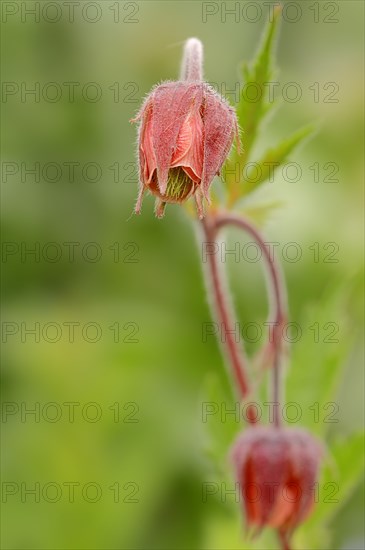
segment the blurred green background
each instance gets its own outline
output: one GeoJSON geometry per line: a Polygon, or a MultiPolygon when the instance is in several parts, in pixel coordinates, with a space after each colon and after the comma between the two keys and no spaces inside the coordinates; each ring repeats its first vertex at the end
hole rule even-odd
{"type": "MultiPolygon", "coordinates": [[[[240,62],[253,58],[269,12],[267,3],[233,3],[188,1],[88,2],[2,2],[2,104],[3,354],[2,547],[8,549],[209,549],[246,548],[238,505],[229,494],[225,503],[220,491],[203,502],[202,484],[216,481],[215,469],[225,468],[227,488],[233,488],[229,464],[217,462],[209,450],[209,423],[202,422],[202,408],[212,385],[219,387],[217,401],[233,406],[234,400],[216,339],[202,339],[203,324],[211,320],[204,288],[196,228],[182,208],[170,205],[162,222],[153,217],[153,198],[146,197],[141,217],[131,216],[137,191],[135,168],[136,130],[129,122],[153,84],[178,77],[183,40],[195,35],[205,43],[205,79],[235,90],[240,62]],[[223,4],[237,14],[223,16],[223,4]],[[40,10],[37,17],[25,10],[40,10]]],[[[299,101],[284,99],[261,133],[257,153],[307,122],[317,122],[320,131],[290,159],[301,167],[302,175],[295,183],[281,173],[249,199],[253,206],[269,200],[285,203],[262,224],[266,240],[275,243],[288,283],[291,319],[302,326],[304,337],[293,346],[292,371],[327,368],[339,360],[343,368],[336,395],[320,403],[322,428],[326,401],[338,403],[337,423],[326,425],[328,446],[363,426],[362,316],[363,246],[362,226],[363,78],[363,2],[325,2],[292,3],[282,24],[277,53],[277,96],[290,81],[302,90],[299,101]],[[298,262],[288,262],[282,250],[295,241],[303,254],[298,262]],[[326,323],[336,323],[338,342],[326,342],[326,323]],[[335,243],[335,263],[328,261],[328,243],[335,243]],[[309,327],[318,322],[321,329],[317,342],[309,327]]],[[[266,321],[267,307],[259,263],[235,262],[231,256],[227,262],[241,324],[266,321]]],[[[363,548],[363,486],[360,482],[349,498],[342,497],[339,480],[339,504],[329,522],[333,548],[363,548]]],[[[295,394],[295,383],[289,397],[307,411],[313,403],[295,394]]],[[[276,543],[269,537],[252,542],[254,548],[274,548],[276,543]]],[[[246,242],[240,234],[232,232],[228,246],[246,242]]],[[[310,548],[329,548],[320,536],[310,548]]],[[[310,427],[308,411],[298,424],[310,427]]],[[[257,350],[258,342],[247,345],[250,352],[257,350]]]]}

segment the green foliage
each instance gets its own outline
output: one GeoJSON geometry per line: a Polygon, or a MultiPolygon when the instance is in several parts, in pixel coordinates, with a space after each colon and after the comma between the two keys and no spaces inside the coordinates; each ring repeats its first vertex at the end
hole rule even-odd
{"type": "Polygon", "coordinates": [[[314,304],[307,307],[302,316],[299,323],[300,337],[297,343],[292,344],[291,355],[292,366],[288,370],[286,382],[286,393],[288,402],[294,402],[298,404],[303,415],[299,421],[309,427],[313,432],[324,436],[328,428],[338,423],[338,417],[339,405],[335,400],[340,381],[345,360],[348,356],[353,342],[349,325],[344,314],[346,302],[343,298],[343,292],[331,288],[323,298],[319,306],[314,304]],[[341,326],[336,322],[328,319],[341,319],[341,326]]]}
{"type": "MultiPolygon", "coordinates": [[[[329,525],[343,507],[359,483],[363,474],[364,454],[364,434],[356,432],[342,438],[331,439],[331,430],[339,424],[340,412],[337,397],[343,374],[343,368],[353,343],[350,324],[346,321],[347,295],[343,288],[330,287],[320,303],[309,306],[298,321],[302,331],[298,342],[292,345],[292,364],[287,373],[286,390],[287,417],[293,419],[292,427],[302,426],[314,433],[323,441],[324,456],[321,474],[316,490],[316,506],[313,513],[294,535],[294,547],[299,550],[335,547],[331,535],[329,525]],[[341,319],[341,326],[338,331],[335,323],[327,325],[328,319],[341,319]],[[295,418],[296,410],[301,414],[295,418]]],[[[237,435],[244,427],[245,404],[237,401],[226,390],[217,376],[210,375],[206,380],[202,401],[211,406],[203,424],[204,451],[211,477],[215,482],[224,483],[229,487],[233,485],[231,468],[227,453],[237,435]],[[225,410],[233,411],[237,414],[225,414],[225,410]]],[[[258,539],[244,541],[246,550],[278,547],[265,529],[258,539]]],[[[259,402],[271,401],[265,384],[261,384],[259,402]]],[[[242,511],[229,500],[224,506],[240,517],[242,511]]],[[[262,405],[263,421],[268,421],[266,407],[262,405]]],[[[272,372],[268,372],[266,378],[270,378],[272,372]]]]}
{"type": "Polygon", "coordinates": [[[315,128],[311,124],[297,131],[290,137],[283,140],[277,145],[268,149],[260,160],[256,161],[254,166],[247,170],[247,177],[242,177],[242,194],[247,195],[258,187],[263,183],[271,179],[278,167],[284,164],[287,160],[289,155],[304,139],[312,134],[315,128]]]}
{"type": "MultiPolygon", "coordinates": [[[[337,397],[343,374],[344,366],[353,344],[352,330],[345,314],[349,304],[345,287],[335,288],[330,287],[319,304],[309,306],[305,311],[300,321],[302,335],[297,344],[293,345],[292,364],[288,372],[286,382],[286,401],[296,403],[301,413],[300,423],[315,433],[325,442],[330,436],[331,429],[338,425],[341,411],[337,397]],[[329,319],[341,319],[341,326],[334,322],[328,322],[329,319]]],[[[364,434],[355,432],[347,437],[324,443],[324,464],[318,485],[316,509],[296,536],[296,546],[322,548],[331,543],[331,538],[328,526],[330,521],[343,507],[363,475],[364,453],[364,434]]]]}
{"type": "MultiPolygon", "coordinates": [[[[329,529],[329,523],[344,505],[358,484],[363,471],[364,455],[364,435],[356,432],[348,435],[346,439],[331,440],[331,434],[339,421],[338,391],[343,375],[343,368],[353,345],[353,331],[346,314],[349,298],[345,287],[329,286],[320,303],[308,305],[299,321],[300,337],[291,349],[292,365],[286,374],[286,404],[293,403],[292,413],[295,409],[300,412],[292,425],[302,425],[323,440],[325,449],[322,472],[319,482],[316,509],[305,524],[295,534],[294,545],[296,549],[327,548],[334,545],[329,529]],[[333,320],[341,319],[340,326],[333,320]]],[[[272,79],[274,60],[273,50],[279,21],[280,9],[276,9],[272,22],[266,28],[263,41],[255,60],[251,66],[244,65],[242,72],[244,87],[237,108],[239,124],[242,130],[243,150],[236,149],[226,164],[224,172],[225,185],[228,190],[228,208],[237,207],[237,203],[265,183],[272,180],[275,170],[286,162],[293,151],[316,130],[314,125],[305,126],[267,150],[260,159],[253,162],[252,155],[258,137],[260,126],[272,105],[267,100],[267,83],[272,79]],[[255,101],[249,96],[253,89],[257,94],[255,101]]],[[[238,406],[240,414],[245,407],[229,400],[217,381],[211,379],[205,390],[211,402],[217,404],[217,413],[209,418],[205,426],[205,441],[210,459],[216,466],[217,479],[231,479],[226,462],[226,452],[245,422],[238,422],[233,415],[225,415],[225,423],[220,416],[223,404],[226,408],[238,406]]],[[[259,225],[265,222],[273,210],[282,205],[277,201],[261,204],[252,201],[239,204],[239,211],[259,225]]],[[[270,548],[273,541],[264,534],[254,541],[245,541],[245,548],[270,548]]],[[[269,385],[260,384],[257,396],[261,402],[270,401],[269,385]]],[[[262,407],[263,421],[268,421],[266,409],[262,407]]],[[[272,373],[267,373],[264,380],[270,377],[272,373]]]]}
{"type": "Polygon", "coordinates": [[[314,512],[297,532],[294,539],[296,548],[324,548],[335,547],[329,527],[331,521],[335,520],[336,516],[343,508],[354,490],[358,485],[363,475],[364,455],[364,433],[355,433],[345,439],[333,441],[326,451],[325,463],[316,490],[316,506],[314,512]]]}
{"type": "MultiPolygon", "coordinates": [[[[194,231],[178,205],[171,205],[162,223],[153,218],[153,197],[145,197],[150,204],[143,216],[131,216],[137,192],[136,175],[131,172],[135,158],[135,129],[129,124],[144,93],[159,79],[173,78],[179,51],[175,41],[194,35],[204,37],[208,76],[220,78],[224,60],[236,58],[238,43],[242,52],[249,50],[261,23],[239,22],[228,13],[225,25],[218,14],[208,17],[208,25],[192,15],[193,2],[150,2],[138,2],[139,12],[122,11],[103,9],[103,17],[95,24],[87,24],[76,1],[74,22],[68,23],[68,15],[50,25],[51,10],[39,21],[30,14],[22,24],[21,10],[8,16],[1,57],[4,81],[19,83],[19,91],[3,103],[3,157],[20,170],[1,187],[5,204],[2,222],[5,243],[18,243],[19,253],[6,257],[2,265],[4,322],[16,323],[20,330],[3,345],[3,403],[19,403],[19,413],[3,419],[3,480],[17,483],[18,491],[3,504],[2,549],[147,549],[278,550],[278,540],[273,530],[266,529],[255,540],[246,540],[240,506],[230,494],[224,504],[217,493],[205,504],[201,498],[202,481],[211,481],[211,472],[201,466],[202,456],[198,427],[205,433],[212,468],[218,464],[229,489],[233,482],[227,451],[242,425],[229,416],[227,424],[219,424],[220,415],[211,416],[202,426],[197,390],[203,378],[222,364],[213,337],[203,344],[201,337],[202,322],[210,319],[201,281],[201,252],[194,245],[194,231]],[[47,83],[79,82],[73,103],[64,85],[60,101],[47,101],[47,83]],[[55,334],[54,325],[62,328],[62,340],[53,342],[27,334],[23,344],[22,323],[26,329],[49,327],[50,340],[55,334]],[[61,501],[50,502],[57,493],[50,485],[47,500],[28,492],[23,500],[21,484],[31,491],[39,481],[41,492],[49,481],[62,489],[61,501]],[[102,100],[90,103],[82,92],[83,84],[96,80],[102,86],[102,100]],[[89,482],[100,484],[103,497],[93,504],[82,497],[82,490],[89,482]],[[89,343],[81,335],[89,322],[98,324],[103,332],[99,341],[89,343]],[[125,503],[131,481],[139,484],[138,503],[125,503]],[[30,94],[21,102],[21,90],[33,89],[40,82],[40,103],[30,94]],[[96,409],[85,404],[99,403],[103,415],[96,423],[86,420],[96,409]],[[128,423],[131,402],[139,404],[138,423],[128,423]],[[39,181],[30,173],[37,165],[49,175],[39,181]],[[102,177],[93,182],[92,159],[102,170],[102,177]],[[57,248],[46,243],[58,243],[63,253],[59,261],[51,261],[57,248]],[[22,418],[23,405],[30,411],[40,408],[40,423],[31,412],[22,418]],[[75,403],[75,422],[70,422],[67,403],[75,403]],[[101,245],[102,257],[94,263],[94,243],[101,245]],[[57,409],[52,403],[62,408],[61,421],[50,421],[57,409]],[[140,331],[131,339],[130,323],[137,323],[140,331]],[[55,160],[63,175],[53,182],[55,160]],[[138,82],[138,88],[122,89],[128,80],[138,82]],[[74,180],[68,161],[77,161],[74,180]],[[71,483],[76,482],[74,502],[70,501],[71,483]],[[119,499],[115,501],[114,483],[120,485],[119,499]],[[40,262],[33,252],[38,244],[40,248],[40,262]],[[213,56],[216,75],[208,68],[213,56]],[[75,340],[69,338],[75,321],[75,340]],[[139,24],[121,23],[138,18],[139,24]]],[[[278,225],[287,242],[303,235],[321,243],[335,240],[340,246],[340,262],[335,265],[305,261],[288,266],[292,319],[305,323],[296,313],[296,303],[304,303],[310,295],[316,303],[307,310],[309,322],[324,305],[341,326],[339,350],[350,331],[352,341],[362,322],[362,196],[362,105],[358,51],[362,44],[362,3],[353,1],[347,10],[341,8],[340,25],[321,22],[331,11],[319,11],[319,23],[310,22],[314,13],[302,2],[304,16],[298,24],[289,23],[281,39],[282,67],[300,57],[302,82],[337,80],[342,94],[339,105],[307,104],[311,116],[331,118],[316,137],[316,159],[321,164],[333,159],[339,163],[341,184],[298,185],[298,195],[313,207],[304,214],[301,200],[289,204],[285,213],[269,202],[264,184],[237,205],[258,224],[283,213],[278,225]],[[333,275],[345,281],[353,302],[341,304],[330,296],[344,291],[342,287],[321,298],[333,275]],[[346,52],[346,70],[342,70],[337,52],[346,52]],[[346,331],[342,331],[342,321],[351,318],[346,331]]],[[[329,458],[322,473],[339,485],[338,504],[323,504],[337,515],[322,516],[320,502],[293,542],[294,550],[354,548],[345,538],[358,535],[362,522],[347,476],[358,474],[361,446],[351,447],[351,421],[361,414],[361,403],[353,398],[352,387],[358,387],[362,355],[358,343],[348,363],[348,376],[336,375],[341,394],[341,417],[349,416],[348,426],[332,424],[326,438],[329,458]],[[343,444],[348,447],[348,459],[335,449],[343,444]],[[330,539],[324,531],[327,521],[335,536],[330,539]]],[[[262,288],[250,274],[255,266],[241,263],[232,267],[239,269],[241,299],[235,303],[247,320],[259,320],[262,288]]],[[[276,138],[269,147],[296,129],[289,109],[281,109],[276,138]]],[[[235,403],[223,373],[216,378],[218,396],[208,389],[206,398],[235,403]]],[[[302,368],[297,356],[288,373],[289,379],[302,368]]],[[[313,358],[320,346],[308,341],[313,358]]],[[[311,430],[310,417],[300,421],[311,430]]],[[[338,400],[333,394],[318,399],[338,400]]],[[[246,128],[242,125],[244,148],[246,128]]]]}
{"type": "Polygon", "coordinates": [[[281,9],[276,9],[271,23],[269,23],[265,33],[263,43],[251,68],[244,64],[242,71],[243,83],[245,84],[237,109],[237,113],[239,124],[244,132],[244,150],[240,156],[241,161],[244,163],[248,160],[255,141],[261,120],[270,107],[266,100],[267,96],[267,87],[264,85],[271,80],[273,75],[272,63],[274,38],[277,30],[281,9]],[[252,98],[252,88],[255,90],[252,98]]]}
{"type": "Polygon", "coordinates": [[[328,452],[328,459],[323,471],[321,482],[321,486],[325,492],[319,500],[315,514],[312,521],[319,522],[330,519],[337,513],[338,509],[344,506],[347,500],[359,482],[363,474],[365,441],[363,433],[356,432],[348,437],[331,442],[328,452]]]}
{"type": "Polygon", "coordinates": [[[288,157],[303,140],[313,133],[315,129],[312,125],[304,127],[265,152],[262,158],[254,161],[254,165],[250,165],[252,152],[257,139],[261,123],[269,111],[273,106],[273,102],[268,102],[268,84],[272,79],[274,72],[273,66],[275,37],[278,27],[281,10],[279,6],[274,11],[274,15],[265,32],[263,42],[251,67],[244,63],[242,70],[242,82],[243,86],[239,102],[236,106],[238,121],[243,133],[242,138],[243,146],[242,150],[236,149],[232,154],[231,158],[227,160],[224,171],[224,177],[229,193],[228,203],[231,207],[240,199],[247,195],[272,178],[277,168],[287,161],[288,157]]]}

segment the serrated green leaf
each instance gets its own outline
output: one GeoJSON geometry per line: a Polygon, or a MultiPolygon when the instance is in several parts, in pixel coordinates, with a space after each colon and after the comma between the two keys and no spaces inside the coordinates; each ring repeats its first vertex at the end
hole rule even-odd
{"type": "Polygon", "coordinates": [[[356,487],[364,472],[364,448],[365,440],[364,433],[355,433],[343,440],[334,442],[329,449],[329,459],[323,470],[319,485],[318,502],[316,507],[315,516],[311,521],[322,523],[325,519],[326,523],[338,513],[339,509],[344,506],[356,487]]]}
{"type": "Polygon", "coordinates": [[[240,126],[244,132],[244,149],[240,157],[242,163],[247,162],[258,131],[259,124],[266,110],[267,102],[267,86],[264,85],[272,79],[272,53],[275,34],[278,25],[279,17],[281,11],[278,7],[274,12],[272,20],[268,24],[261,47],[251,68],[244,64],[242,72],[245,86],[244,85],[239,104],[237,106],[237,113],[240,126]],[[254,97],[252,89],[256,90],[254,97]]]}
{"type": "Polygon", "coordinates": [[[357,483],[364,473],[364,450],[365,440],[364,433],[356,433],[340,442],[335,442],[331,447],[330,452],[335,465],[335,474],[337,469],[338,477],[334,476],[329,467],[325,473],[325,482],[330,482],[337,481],[339,490],[338,497],[340,508],[344,505],[356,487],[357,483]]]}
{"type": "Polygon", "coordinates": [[[254,190],[263,183],[272,178],[278,167],[282,165],[286,161],[289,154],[306,138],[315,131],[315,127],[312,124],[299,130],[283,141],[274,147],[267,150],[263,156],[262,159],[255,163],[251,170],[248,170],[246,179],[243,179],[242,184],[242,195],[246,195],[254,190]]]}
{"type": "Polygon", "coordinates": [[[329,455],[327,462],[323,468],[316,492],[316,504],[311,515],[295,533],[294,538],[294,547],[300,550],[304,550],[308,548],[332,548],[336,547],[331,537],[330,523],[340,511],[347,501],[363,474],[364,458],[364,433],[356,433],[341,441],[334,442],[328,451],[329,455]]]}
{"type": "Polygon", "coordinates": [[[273,49],[274,39],[278,23],[281,7],[274,8],[274,14],[272,19],[268,24],[263,36],[262,44],[251,67],[244,65],[242,68],[243,87],[240,96],[240,100],[236,107],[239,125],[243,132],[243,148],[241,151],[235,150],[230,158],[226,161],[224,172],[224,178],[227,188],[230,192],[230,196],[229,201],[231,205],[240,197],[241,193],[240,181],[242,176],[242,172],[248,160],[255,141],[261,120],[267,114],[268,109],[274,105],[267,101],[268,88],[266,84],[271,81],[273,72],[272,65],[273,49]],[[257,97],[251,97],[252,90],[256,90],[257,97]]]}
{"type": "Polygon", "coordinates": [[[309,427],[313,432],[323,435],[334,423],[338,423],[339,407],[335,400],[342,371],[349,353],[352,341],[350,330],[345,312],[346,305],[344,299],[347,295],[343,289],[330,289],[319,305],[308,307],[302,318],[296,322],[296,334],[300,335],[297,342],[291,346],[292,358],[292,365],[287,373],[286,386],[287,402],[293,402],[297,404],[297,409],[301,415],[300,423],[309,427]]]}

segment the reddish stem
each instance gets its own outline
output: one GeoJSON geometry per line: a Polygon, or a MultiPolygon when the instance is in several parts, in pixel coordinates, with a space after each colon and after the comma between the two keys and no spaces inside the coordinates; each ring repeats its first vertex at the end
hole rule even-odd
{"type": "MultiPolygon", "coordinates": [[[[269,282],[269,289],[268,293],[270,297],[271,307],[273,310],[273,336],[269,343],[273,353],[273,402],[279,404],[281,400],[281,381],[280,377],[282,352],[283,350],[282,329],[287,317],[286,308],[287,310],[285,288],[279,268],[270,252],[269,248],[255,227],[242,217],[233,213],[224,213],[217,216],[215,220],[215,224],[217,229],[226,225],[234,225],[250,234],[259,246],[264,256],[266,263],[269,282]]],[[[277,405],[274,409],[274,424],[278,427],[281,423],[280,412],[277,405]]]]}
{"type": "MultiPolygon", "coordinates": [[[[269,288],[268,292],[271,299],[271,307],[273,311],[270,315],[273,319],[273,329],[272,338],[269,342],[269,349],[273,357],[273,399],[274,403],[280,404],[280,391],[281,387],[280,374],[282,353],[283,349],[282,334],[283,325],[287,317],[286,295],[281,273],[270,252],[269,248],[255,227],[242,217],[232,213],[225,213],[214,216],[208,216],[202,223],[208,243],[214,243],[218,230],[227,225],[235,225],[251,235],[262,251],[266,263],[269,282],[269,288]]],[[[209,254],[208,258],[217,312],[221,322],[222,330],[225,330],[225,341],[227,345],[227,351],[242,399],[249,393],[249,385],[246,370],[246,363],[242,353],[232,335],[233,324],[227,303],[227,297],[222,285],[220,278],[219,270],[215,254],[209,254]]],[[[274,409],[274,422],[276,426],[280,426],[280,416],[277,405],[274,409]]],[[[253,410],[251,410],[249,421],[254,422],[253,410]]],[[[269,330],[269,339],[271,334],[269,330]]]]}
{"type": "MultiPolygon", "coordinates": [[[[222,283],[217,260],[216,255],[213,253],[208,255],[208,263],[214,297],[215,308],[219,319],[222,332],[224,336],[222,339],[226,344],[227,353],[239,391],[240,397],[245,398],[249,392],[249,384],[246,372],[246,361],[233,336],[234,332],[232,319],[225,290],[222,283]]],[[[205,235],[206,243],[211,245],[213,251],[214,248],[217,229],[214,218],[208,216],[202,220],[202,224],[205,235]]]]}

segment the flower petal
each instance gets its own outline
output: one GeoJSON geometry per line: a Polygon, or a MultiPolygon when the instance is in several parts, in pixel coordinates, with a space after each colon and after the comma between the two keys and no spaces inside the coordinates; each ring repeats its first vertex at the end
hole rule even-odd
{"type": "Polygon", "coordinates": [[[214,177],[219,171],[229,152],[235,135],[237,135],[237,124],[235,112],[228,104],[211,89],[206,86],[205,105],[203,117],[204,123],[204,160],[202,180],[202,189],[205,197],[207,197],[207,191],[214,177]]]}
{"type": "Polygon", "coordinates": [[[181,166],[187,174],[196,183],[200,183],[202,175],[203,159],[203,123],[199,112],[197,113],[191,113],[182,125],[178,138],[177,144],[177,148],[172,158],[172,167],[181,166]]]}
{"type": "Polygon", "coordinates": [[[152,137],[153,104],[152,99],[145,105],[144,111],[142,113],[142,121],[140,131],[139,144],[140,174],[140,178],[144,185],[148,185],[150,183],[153,173],[156,168],[156,159],[153,146],[152,137]]]}
{"type": "MultiPolygon", "coordinates": [[[[172,82],[158,86],[154,92],[152,126],[152,135],[154,151],[157,165],[157,175],[158,183],[161,193],[164,194],[166,190],[168,178],[168,174],[173,156],[178,149],[178,137],[181,129],[189,113],[199,110],[202,100],[202,85],[179,82],[172,82]]],[[[188,137],[186,133],[185,138],[185,144],[186,146],[188,137]]],[[[181,141],[181,147],[185,146],[181,141]]]]}

